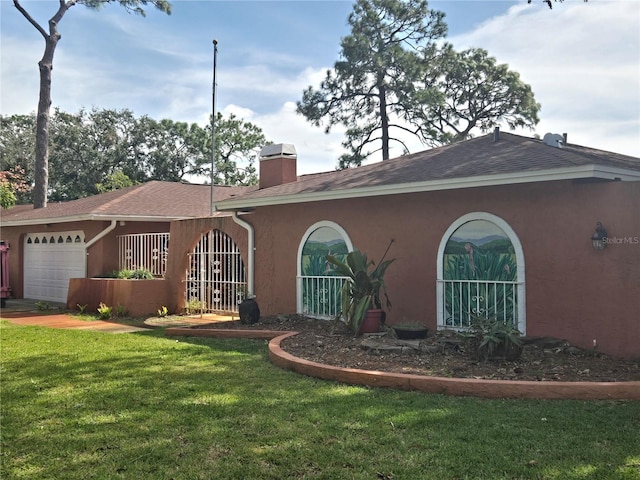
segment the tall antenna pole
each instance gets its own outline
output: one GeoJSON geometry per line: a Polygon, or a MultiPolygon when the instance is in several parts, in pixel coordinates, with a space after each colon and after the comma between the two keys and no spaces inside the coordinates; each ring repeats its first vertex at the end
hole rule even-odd
{"type": "Polygon", "coordinates": [[[212,108],[211,131],[212,135],[211,168],[211,191],[210,196],[211,216],[215,212],[214,195],[215,171],[216,144],[215,129],[216,107],[216,92],[217,86],[216,77],[217,55],[217,46],[218,42],[215,38],[213,41],[214,50],[213,67],[212,103],[212,108]]]}

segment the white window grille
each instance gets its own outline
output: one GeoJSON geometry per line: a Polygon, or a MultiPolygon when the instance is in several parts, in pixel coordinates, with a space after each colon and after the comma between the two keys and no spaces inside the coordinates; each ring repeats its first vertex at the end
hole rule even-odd
{"type": "Polygon", "coordinates": [[[169,233],[146,233],[142,234],[118,235],[119,269],[124,270],[131,270],[144,269],[150,271],[155,277],[161,277],[165,275],[169,243],[169,233]]]}
{"type": "Polygon", "coordinates": [[[193,251],[189,255],[189,265],[186,275],[186,282],[185,297],[187,310],[193,313],[232,312],[238,312],[238,305],[245,299],[247,287],[245,267],[240,251],[234,241],[228,235],[218,230],[213,230],[203,235],[193,251]]]}
{"type": "Polygon", "coordinates": [[[438,280],[443,297],[441,301],[444,306],[444,313],[439,328],[465,329],[470,326],[474,315],[489,318],[495,318],[505,323],[513,324],[516,328],[519,324],[518,313],[518,282],[471,280],[438,280]]]}
{"type": "Polygon", "coordinates": [[[320,318],[335,318],[340,311],[341,307],[342,289],[345,281],[348,281],[348,277],[334,276],[298,276],[298,291],[302,292],[302,309],[300,313],[313,317],[320,318]]]}

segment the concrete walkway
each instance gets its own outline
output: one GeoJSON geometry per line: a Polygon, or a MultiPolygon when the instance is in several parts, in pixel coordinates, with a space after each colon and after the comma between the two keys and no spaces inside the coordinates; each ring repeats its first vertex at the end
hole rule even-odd
{"type": "Polygon", "coordinates": [[[102,331],[108,333],[127,333],[147,331],[151,328],[164,327],[186,327],[233,320],[233,317],[215,314],[211,314],[188,316],[169,316],[165,318],[151,318],[144,322],[149,328],[132,326],[119,323],[99,320],[89,321],[83,321],[64,313],[57,313],[66,309],[66,305],[53,302],[41,302],[46,304],[49,309],[44,311],[38,308],[39,301],[27,299],[19,299],[17,300],[7,300],[5,307],[0,309],[0,319],[4,319],[13,324],[39,326],[54,328],[102,331]]]}
{"type": "Polygon", "coordinates": [[[21,325],[40,326],[52,328],[100,331],[108,333],[127,333],[147,331],[149,329],[97,320],[95,321],[85,321],[77,320],[68,315],[62,314],[55,314],[39,316],[22,317],[14,318],[3,313],[0,316],[3,319],[7,319],[11,324],[21,325]]]}
{"type": "Polygon", "coordinates": [[[21,299],[17,300],[7,300],[5,307],[0,310],[0,318],[7,320],[12,324],[21,325],[42,326],[44,327],[66,329],[90,330],[101,331],[109,333],[124,333],[141,332],[149,329],[98,320],[94,321],[85,321],[79,320],[67,314],[61,313],[54,313],[65,308],[64,304],[59,304],[52,302],[42,302],[48,304],[49,310],[43,311],[38,309],[37,301],[26,299],[21,299]]]}

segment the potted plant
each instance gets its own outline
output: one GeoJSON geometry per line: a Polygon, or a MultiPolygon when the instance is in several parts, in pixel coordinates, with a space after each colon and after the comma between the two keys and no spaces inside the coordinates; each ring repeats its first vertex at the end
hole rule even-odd
{"type": "Polygon", "coordinates": [[[366,254],[356,250],[348,253],[345,262],[332,255],[326,255],[327,261],[335,266],[338,274],[348,278],[341,289],[341,311],[337,316],[342,316],[348,327],[355,334],[378,332],[386,314],[382,308],[381,293],[384,294],[386,308],[390,310],[391,304],[387,295],[384,279],[387,268],[396,259],[384,260],[393,241],[392,239],[377,266],[373,260],[369,260],[366,254]]]}

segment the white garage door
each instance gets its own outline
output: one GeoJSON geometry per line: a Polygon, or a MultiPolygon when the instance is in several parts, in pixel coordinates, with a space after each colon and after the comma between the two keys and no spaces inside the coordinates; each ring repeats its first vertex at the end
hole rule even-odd
{"type": "Polygon", "coordinates": [[[80,278],[85,276],[85,250],[84,231],[68,231],[64,232],[30,233],[25,237],[24,252],[24,298],[66,303],[69,282],[69,278],[80,278]]]}

